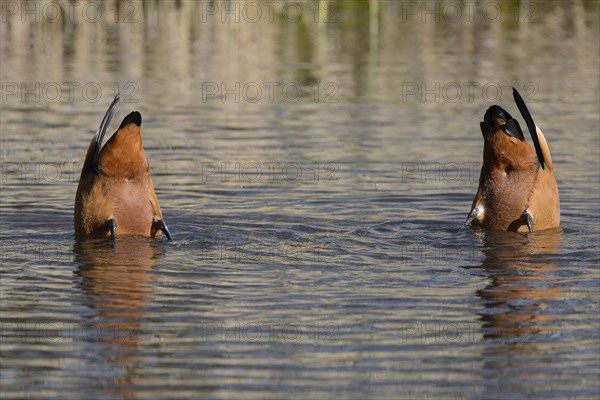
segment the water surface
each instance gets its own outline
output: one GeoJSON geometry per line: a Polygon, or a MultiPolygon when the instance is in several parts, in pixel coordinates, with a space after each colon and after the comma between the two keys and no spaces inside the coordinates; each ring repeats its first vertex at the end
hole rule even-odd
{"type": "Polygon", "coordinates": [[[489,2],[504,12],[501,19],[485,18],[480,4],[473,19],[440,6],[432,15],[408,2],[322,2],[316,19],[314,3],[291,3],[304,13],[300,20],[281,4],[255,21],[240,14],[239,22],[202,2],[171,3],[105,2],[98,22],[82,15],[83,3],[65,23],[54,23],[42,15],[38,23],[3,8],[1,38],[3,96],[1,118],[2,333],[0,350],[2,395],[13,398],[194,398],[507,399],[544,398],[592,399],[600,396],[599,293],[599,15],[597,2],[489,2]],[[519,88],[551,146],[561,198],[562,229],[534,234],[486,234],[461,228],[476,192],[483,144],[478,124],[489,105],[498,104],[520,118],[511,96],[511,86],[519,88]],[[111,129],[130,111],[139,110],[143,117],[142,134],[156,189],[174,241],[122,237],[115,241],[74,239],[72,210],[79,173],[87,146],[116,90],[125,99],[111,129]]]}

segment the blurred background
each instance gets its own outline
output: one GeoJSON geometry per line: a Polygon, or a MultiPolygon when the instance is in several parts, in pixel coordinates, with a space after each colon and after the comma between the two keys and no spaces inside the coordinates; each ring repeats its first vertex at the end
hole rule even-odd
{"type": "Polygon", "coordinates": [[[600,57],[599,1],[476,1],[304,1],[92,1],[42,0],[0,2],[0,181],[2,257],[0,296],[2,300],[0,358],[3,396],[43,398],[452,398],[598,398],[600,366],[598,305],[600,57]],[[495,235],[461,229],[477,188],[483,143],[478,126],[487,108],[496,103],[521,120],[512,98],[512,87],[519,89],[551,147],[561,197],[562,229],[533,235],[495,235]],[[134,109],[143,113],[142,134],[157,194],[175,241],[122,238],[114,242],[74,239],[72,209],[79,175],[87,147],[116,92],[124,99],[109,131],[134,109]]]}

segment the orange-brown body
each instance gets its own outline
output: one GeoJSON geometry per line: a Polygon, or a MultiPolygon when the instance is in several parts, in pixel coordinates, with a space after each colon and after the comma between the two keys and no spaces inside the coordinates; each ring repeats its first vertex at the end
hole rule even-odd
{"type": "Polygon", "coordinates": [[[140,131],[141,115],[136,112],[129,114],[123,121],[120,127],[101,149],[102,138],[118,102],[118,96],[109,109],[97,135],[93,139],[88,149],[78,187],[75,202],[74,217],[75,233],[80,236],[95,236],[140,235],[148,237],[159,237],[162,230],[170,240],[170,233],[162,220],[162,213],[154,189],[149,168],[144,150],[140,131]]]}
{"type": "Polygon", "coordinates": [[[544,136],[534,123],[523,101],[515,90],[515,99],[525,118],[534,142],[535,148],[525,141],[518,122],[499,106],[491,106],[486,113],[481,128],[484,139],[483,163],[478,188],[467,223],[496,231],[516,231],[520,232],[535,231],[558,227],[560,223],[560,201],[550,151],[544,136]]]}

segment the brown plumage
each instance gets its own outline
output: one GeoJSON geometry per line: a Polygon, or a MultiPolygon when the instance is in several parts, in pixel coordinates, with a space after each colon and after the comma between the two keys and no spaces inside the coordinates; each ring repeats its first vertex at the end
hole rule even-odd
{"type": "Polygon", "coordinates": [[[96,236],[139,235],[150,237],[158,237],[163,231],[169,240],[172,236],[162,218],[162,213],[154,189],[149,168],[144,151],[140,130],[141,124],[141,116],[139,112],[133,112],[126,116],[118,129],[102,148],[102,141],[107,128],[120,100],[117,94],[105,115],[98,131],[89,146],[83,166],[75,201],[74,217],[75,233],[80,236],[96,236]]]}
{"type": "Polygon", "coordinates": [[[535,147],[526,142],[518,122],[499,106],[494,105],[488,109],[480,125],[484,140],[483,163],[481,171],[478,190],[472,205],[471,211],[467,219],[467,224],[497,231],[508,231],[529,232],[558,227],[560,223],[560,201],[550,151],[542,131],[536,126],[523,100],[517,91],[513,89],[513,95],[518,107],[526,122],[535,147]]]}

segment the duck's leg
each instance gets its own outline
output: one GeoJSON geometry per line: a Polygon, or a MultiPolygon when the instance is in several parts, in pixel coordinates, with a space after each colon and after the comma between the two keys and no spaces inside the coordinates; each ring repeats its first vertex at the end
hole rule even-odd
{"type": "Polygon", "coordinates": [[[116,238],[116,230],[117,226],[116,221],[112,218],[108,220],[108,226],[110,230],[112,239],[113,238],[116,238]]]}
{"type": "Polygon", "coordinates": [[[464,224],[465,226],[469,226],[473,221],[479,215],[481,211],[480,208],[476,207],[474,207],[469,214],[464,224]]]}
{"type": "Polygon", "coordinates": [[[168,240],[172,240],[172,236],[165,222],[161,219],[156,219],[154,220],[152,236],[154,236],[158,230],[162,231],[166,236],[168,240]]]}
{"type": "Polygon", "coordinates": [[[533,218],[529,211],[527,209],[524,213],[524,217],[530,233],[533,232],[533,218]]]}

